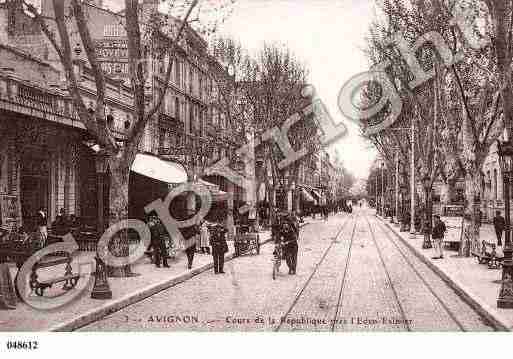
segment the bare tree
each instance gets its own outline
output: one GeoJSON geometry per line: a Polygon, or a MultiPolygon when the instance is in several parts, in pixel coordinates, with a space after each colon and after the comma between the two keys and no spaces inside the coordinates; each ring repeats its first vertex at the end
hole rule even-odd
{"type": "MultiPolygon", "coordinates": [[[[85,15],[83,2],[79,0],[70,0],[68,7],[63,0],[53,0],[54,18],[43,17],[35,7],[29,3],[25,3],[26,9],[41,28],[57,54],[65,72],[69,91],[79,118],[91,136],[97,141],[107,161],[110,174],[109,215],[109,224],[113,225],[128,217],[128,189],[130,168],[134,160],[148,123],[160,110],[168,86],[163,86],[157,93],[153,101],[147,104],[145,93],[145,86],[149,72],[144,67],[148,54],[143,50],[145,44],[151,44],[153,40],[162,40],[163,34],[167,42],[163,45],[167,56],[166,70],[163,83],[168,84],[172,73],[174,60],[181,41],[186,33],[192,31],[190,23],[199,21],[201,11],[218,11],[217,4],[214,10],[196,0],[168,1],[169,7],[184,15],[180,18],[170,17],[168,24],[160,14],[154,14],[145,20],[141,16],[141,4],[136,0],[125,0],[125,27],[127,35],[129,71],[129,77],[133,95],[133,112],[135,121],[128,134],[125,142],[121,143],[117,142],[107,126],[105,106],[105,75],[99,64],[88,22],[85,15]],[[74,20],[87,60],[94,78],[96,90],[96,103],[94,109],[87,109],[73,67],[73,56],[68,23],[69,18],[74,20]],[[168,26],[168,32],[164,33],[163,24],[168,26]]],[[[128,238],[125,232],[114,237],[111,244],[115,255],[122,257],[128,257],[128,238]]],[[[114,274],[121,276],[128,276],[132,274],[128,264],[114,274]]]]}

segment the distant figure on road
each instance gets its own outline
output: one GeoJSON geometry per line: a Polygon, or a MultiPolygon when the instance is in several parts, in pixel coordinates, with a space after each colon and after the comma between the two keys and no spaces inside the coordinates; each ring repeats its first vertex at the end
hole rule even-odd
{"type": "Polygon", "coordinates": [[[431,259],[443,259],[443,255],[444,235],[446,231],[446,227],[443,221],[442,222],[439,215],[434,215],[434,224],[432,232],[432,237],[434,244],[435,252],[435,256],[431,259]],[[438,251],[438,257],[436,255],[438,251]]]}
{"type": "Polygon", "coordinates": [[[505,221],[504,217],[501,216],[501,211],[496,211],[496,214],[493,220],[493,223],[495,231],[497,238],[497,242],[498,246],[502,246],[502,234],[504,230],[505,226],[505,221]]]}

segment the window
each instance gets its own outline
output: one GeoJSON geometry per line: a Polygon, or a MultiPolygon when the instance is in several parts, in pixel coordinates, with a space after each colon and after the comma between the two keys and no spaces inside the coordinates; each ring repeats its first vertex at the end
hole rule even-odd
{"type": "Polygon", "coordinates": [[[180,114],[179,112],[180,106],[178,97],[175,97],[174,102],[175,106],[174,111],[175,109],[175,117],[178,121],[180,118],[180,114]]]}
{"type": "Polygon", "coordinates": [[[122,37],[126,36],[126,32],[122,24],[112,24],[110,25],[105,25],[104,28],[104,36],[107,37],[122,37]]]}

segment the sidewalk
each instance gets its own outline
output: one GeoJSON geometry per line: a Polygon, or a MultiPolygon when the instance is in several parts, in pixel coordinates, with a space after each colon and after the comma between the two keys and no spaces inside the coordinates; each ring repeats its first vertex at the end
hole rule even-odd
{"type": "MultiPolygon", "coordinates": [[[[87,288],[72,302],[63,307],[51,311],[34,309],[25,303],[18,302],[15,310],[0,310],[0,332],[29,331],[71,331],[98,320],[114,312],[184,281],[213,268],[212,256],[210,255],[196,253],[192,270],[187,269],[187,259],[183,252],[179,253],[176,259],[169,262],[171,268],[157,268],[146,256],[131,266],[132,270],[141,275],[130,278],[108,278],[113,297],[111,300],[97,300],[89,298],[94,280],[90,275],[90,269],[88,265],[80,267],[80,264],[94,263],[94,252],[79,252],[72,265],[74,274],[81,268],[81,277],[76,288],[68,292],[77,292],[87,284],[87,288]]],[[[39,278],[42,279],[61,276],[64,272],[64,265],[38,270],[39,278]]],[[[55,284],[53,288],[45,290],[46,301],[51,294],[58,295],[62,293],[61,284],[55,284]]],[[[265,244],[271,240],[270,231],[262,231],[260,235],[260,243],[265,244]]],[[[228,262],[234,258],[233,242],[228,242],[229,250],[225,257],[228,262]]],[[[11,270],[11,276],[14,280],[17,269],[13,264],[11,270]]],[[[305,220],[301,227],[313,222],[305,220]]]]}
{"type": "MultiPolygon", "coordinates": [[[[488,265],[478,264],[476,257],[458,257],[456,251],[444,250],[444,259],[438,260],[433,260],[434,253],[433,249],[422,250],[423,236],[418,234],[413,239],[411,233],[399,231],[399,225],[391,223],[378,216],[386,226],[392,230],[396,236],[404,243],[425,263],[432,269],[472,306],[476,310],[501,329],[511,331],[513,327],[513,309],[498,309],[496,303],[500,288],[500,284],[496,281],[501,279],[502,269],[488,269],[488,265]]],[[[495,233],[492,225],[483,224],[480,234],[482,239],[496,243],[495,233]]],[[[448,235],[454,236],[457,228],[448,228],[448,235]]]]}

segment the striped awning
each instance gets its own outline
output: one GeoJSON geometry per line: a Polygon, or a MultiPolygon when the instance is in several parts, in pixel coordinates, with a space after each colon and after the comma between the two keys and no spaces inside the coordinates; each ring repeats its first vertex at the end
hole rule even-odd
{"type": "Polygon", "coordinates": [[[320,192],[318,190],[314,189],[311,190],[311,191],[317,198],[317,200],[321,200],[322,196],[320,192]]]}
{"type": "Polygon", "coordinates": [[[315,202],[315,200],[312,196],[305,188],[301,188],[301,192],[304,200],[307,202],[315,202]]]}
{"type": "Polygon", "coordinates": [[[220,202],[228,200],[228,193],[220,190],[218,185],[209,182],[201,179],[195,182],[198,183],[204,186],[208,189],[211,194],[211,197],[214,202],[220,202]]]}
{"type": "Polygon", "coordinates": [[[163,160],[156,156],[152,155],[139,153],[137,154],[130,170],[144,176],[163,182],[171,184],[176,184],[185,183],[187,180],[187,174],[183,166],[177,163],[163,160]]]}

